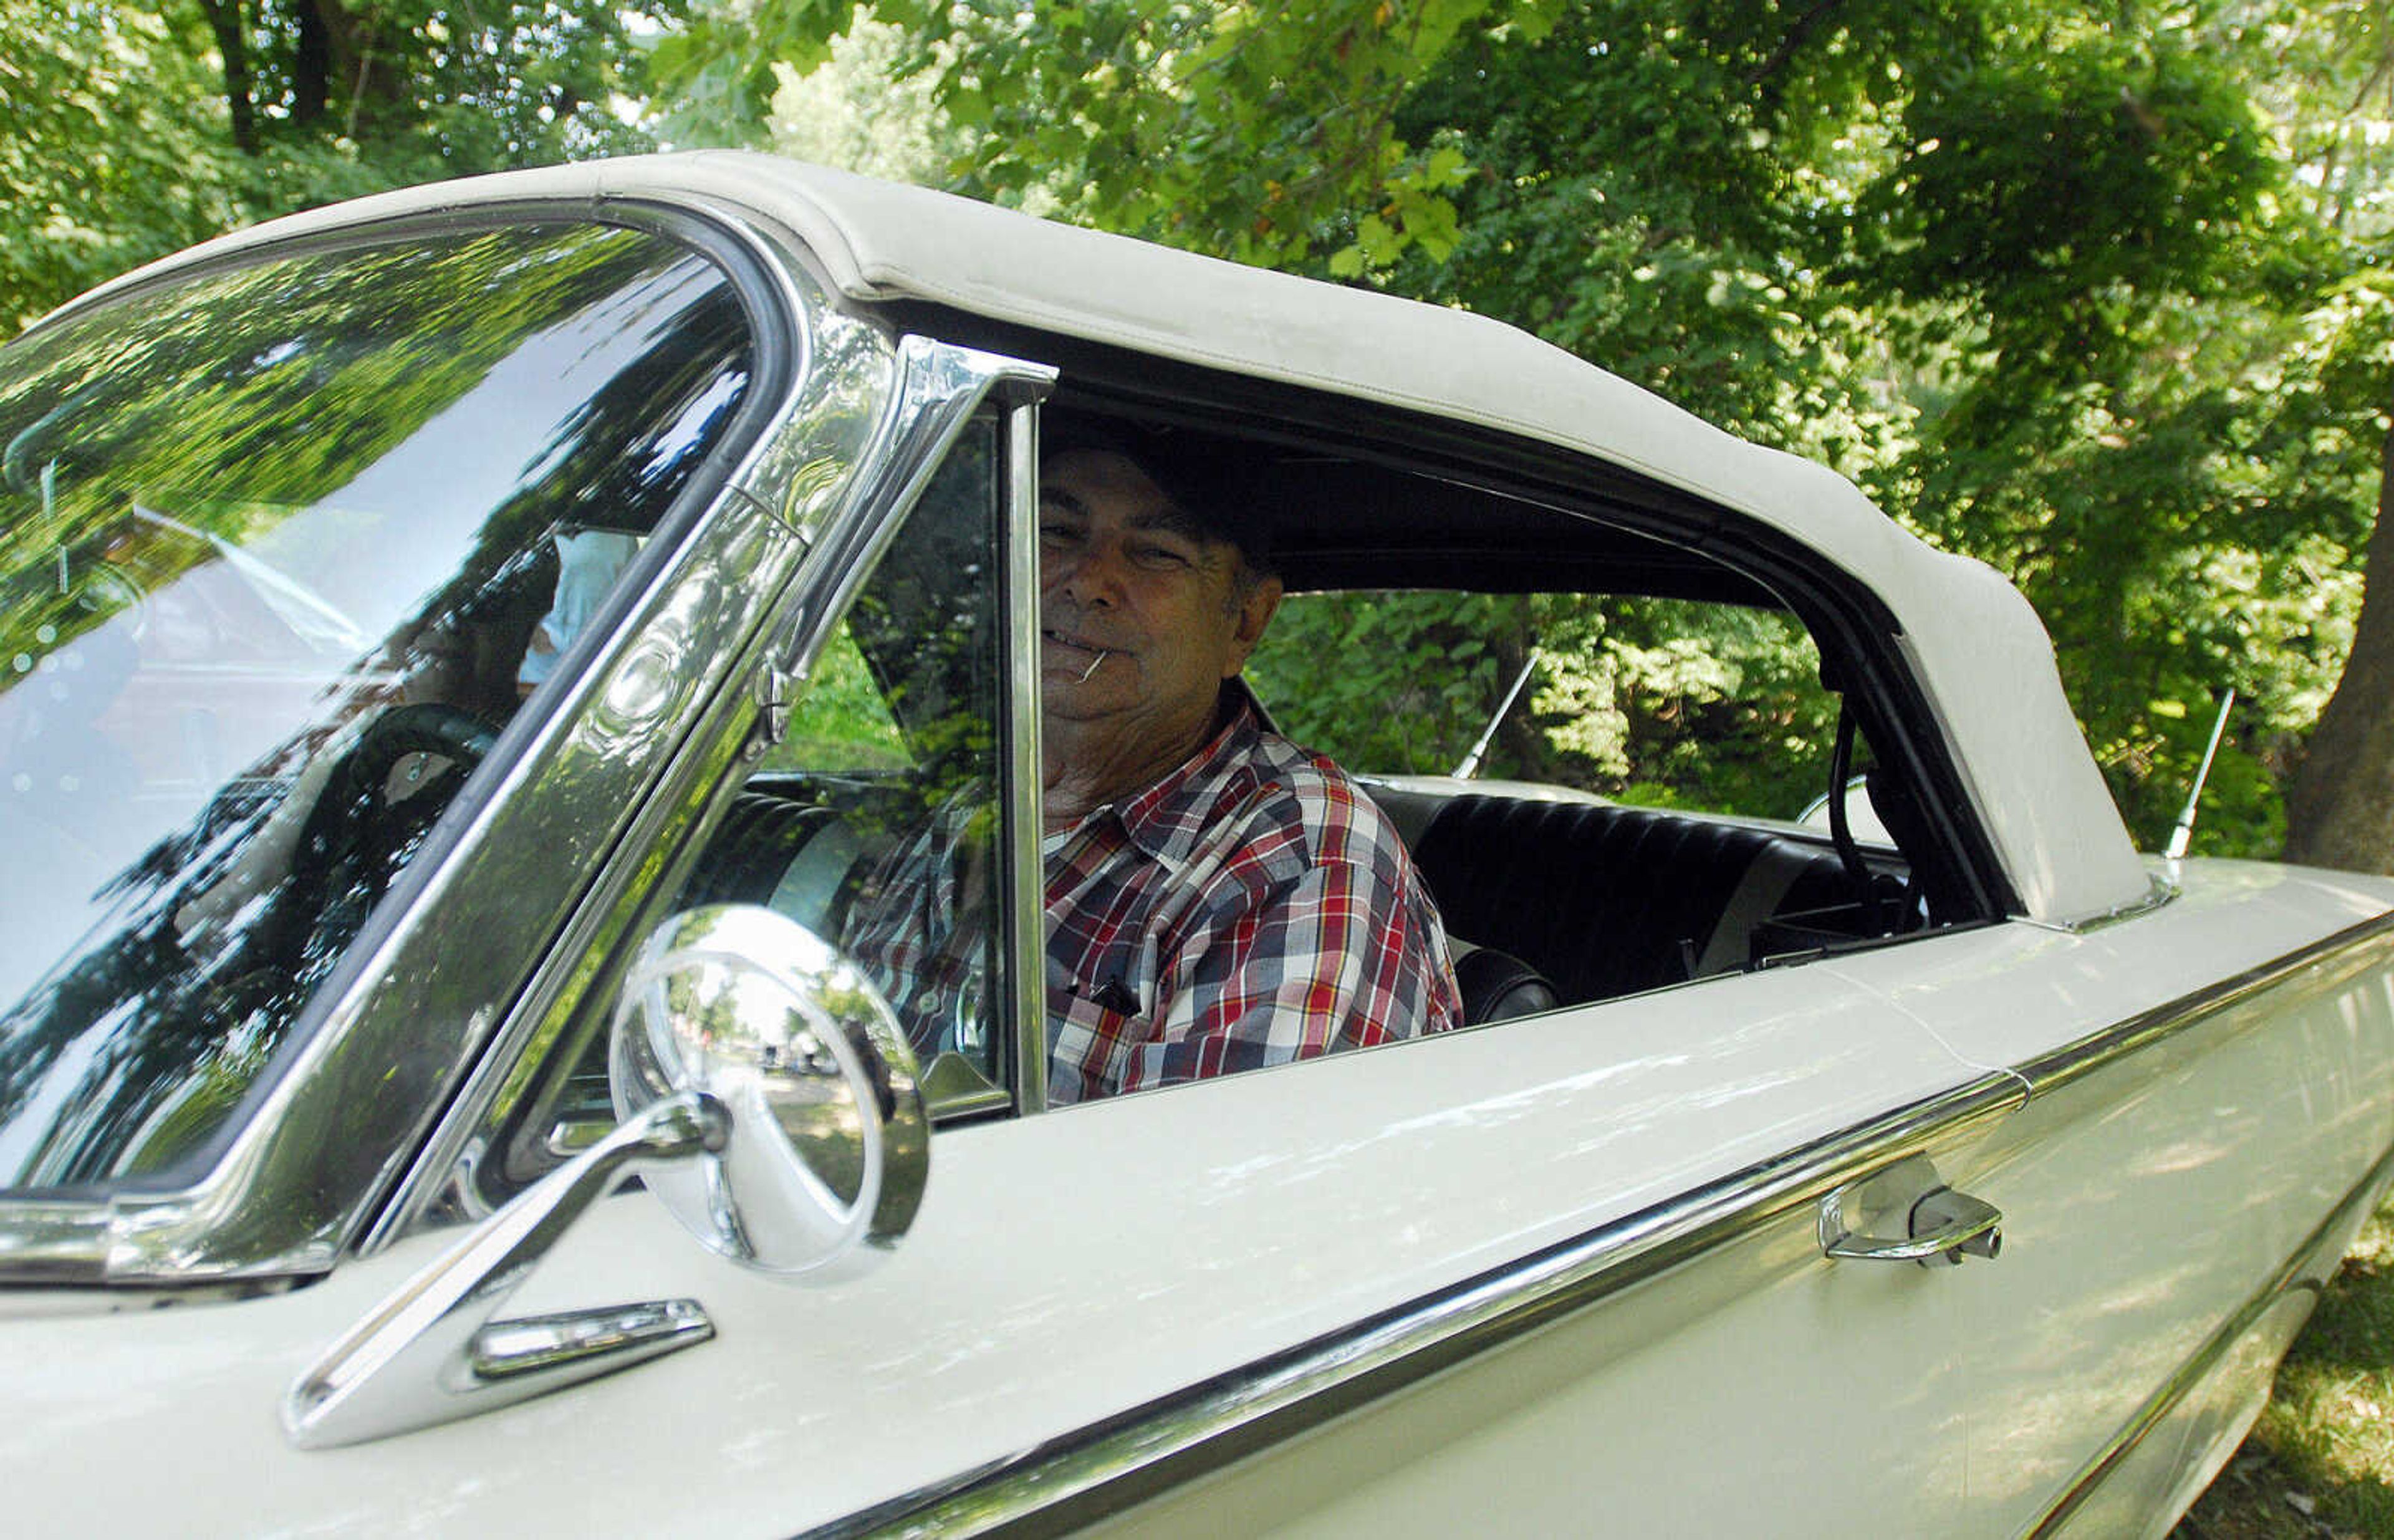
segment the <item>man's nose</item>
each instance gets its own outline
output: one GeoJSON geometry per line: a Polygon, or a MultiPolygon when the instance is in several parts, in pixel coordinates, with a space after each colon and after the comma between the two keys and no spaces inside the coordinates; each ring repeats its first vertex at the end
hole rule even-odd
{"type": "Polygon", "coordinates": [[[1046,587],[1077,603],[1111,605],[1120,600],[1127,566],[1120,546],[1113,542],[1091,541],[1050,559],[1046,587]]]}

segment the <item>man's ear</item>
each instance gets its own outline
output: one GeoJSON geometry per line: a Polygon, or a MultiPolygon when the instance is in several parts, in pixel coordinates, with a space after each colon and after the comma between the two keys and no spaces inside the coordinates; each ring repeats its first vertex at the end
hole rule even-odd
{"type": "Polygon", "coordinates": [[[1234,615],[1230,652],[1222,674],[1227,678],[1236,675],[1260,640],[1283,597],[1283,585],[1278,576],[1268,576],[1256,580],[1239,600],[1234,615]]]}

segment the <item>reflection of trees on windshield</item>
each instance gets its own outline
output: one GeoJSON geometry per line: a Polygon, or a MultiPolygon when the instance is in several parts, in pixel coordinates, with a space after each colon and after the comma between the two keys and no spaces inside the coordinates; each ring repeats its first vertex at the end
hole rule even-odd
{"type": "Polygon", "coordinates": [[[972,424],[927,487],[901,539],[893,543],[850,613],[851,630],[920,770],[921,813],[940,806],[968,787],[993,798],[997,715],[995,674],[998,555],[993,532],[998,527],[995,425],[986,420],[972,424]]]}
{"type": "Polygon", "coordinates": [[[650,346],[560,419],[553,435],[526,463],[524,481],[483,524],[474,551],[447,592],[457,595],[482,587],[508,562],[539,561],[553,571],[556,554],[535,537],[555,526],[649,531],[699,467],[743,396],[752,370],[748,325],[738,300],[729,288],[716,282],[655,332],[650,346]]]}
{"type": "Polygon", "coordinates": [[[989,981],[998,976],[998,793],[1002,719],[999,712],[1002,519],[996,420],[985,417],[972,423],[935,474],[849,613],[850,632],[908,750],[915,772],[849,820],[883,855],[860,883],[841,925],[839,941],[882,988],[918,1052],[962,1051],[994,1080],[1003,1036],[992,1029],[989,981]]]}
{"type": "Polygon", "coordinates": [[[170,1177],[219,1137],[392,876],[420,845],[466,767],[402,742],[416,776],[353,774],[360,745],[397,703],[441,701],[453,733],[512,711],[523,643],[556,586],[555,531],[585,524],[647,533],[716,447],[754,372],[745,315],[719,273],[663,240],[618,229],[508,230],[251,267],[110,308],[9,349],[0,378],[0,443],[9,450],[0,516],[10,571],[0,576],[0,846],[33,881],[0,903],[0,1184],[59,1188],[170,1177]],[[193,781],[205,740],[230,713],[227,764],[193,781]],[[480,409],[496,384],[505,412],[480,409]]]}
{"type": "MultiPolygon", "coordinates": [[[[689,259],[676,250],[624,230],[495,231],[427,251],[414,246],[266,265],[222,275],[163,298],[134,299],[130,317],[111,311],[29,339],[0,388],[0,442],[7,443],[8,552],[17,564],[0,599],[0,649],[13,655],[70,639],[92,621],[94,606],[79,603],[86,573],[103,571],[137,497],[172,493],[194,527],[242,546],[273,522],[343,488],[468,392],[542,321],[581,312],[645,275],[689,259]],[[35,640],[46,625],[57,639],[35,640]]],[[[209,559],[204,546],[183,550],[185,562],[209,559]]],[[[174,574],[150,573],[152,587],[174,574]]]]}

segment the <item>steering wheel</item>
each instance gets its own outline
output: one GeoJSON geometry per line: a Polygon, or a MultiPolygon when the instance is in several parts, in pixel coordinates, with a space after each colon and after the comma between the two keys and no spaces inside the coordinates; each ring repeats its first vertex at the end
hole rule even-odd
{"type": "Polygon", "coordinates": [[[300,957],[303,966],[328,960],[352,939],[420,839],[491,747],[498,730],[470,711],[437,703],[419,703],[388,709],[372,722],[331,775],[301,830],[292,875],[296,916],[305,928],[300,957]],[[401,762],[414,754],[448,760],[447,768],[396,797],[389,793],[392,777],[401,762]]]}

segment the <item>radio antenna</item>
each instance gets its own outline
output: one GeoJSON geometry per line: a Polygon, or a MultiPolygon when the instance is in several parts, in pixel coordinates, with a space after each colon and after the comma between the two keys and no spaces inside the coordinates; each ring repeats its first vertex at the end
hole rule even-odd
{"type": "Polygon", "coordinates": [[[2207,746],[2185,805],[2169,839],[2164,854],[2166,859],[2174,862],[2181,860],[2187,853],[2198,809],[2198,804],[2236,698],[2235,690],[2231,687],[2226,691],[2207,746]]]}
{"type": "Polygon", "coordinates": [[[1469,780],[1475,777],[1499,727],[1516,702],[1540,661],[1541,650],[1534,646],[1530,649],[1528,657],[1486,728],[1453,773],[1454,779],[1469,780]]]}

